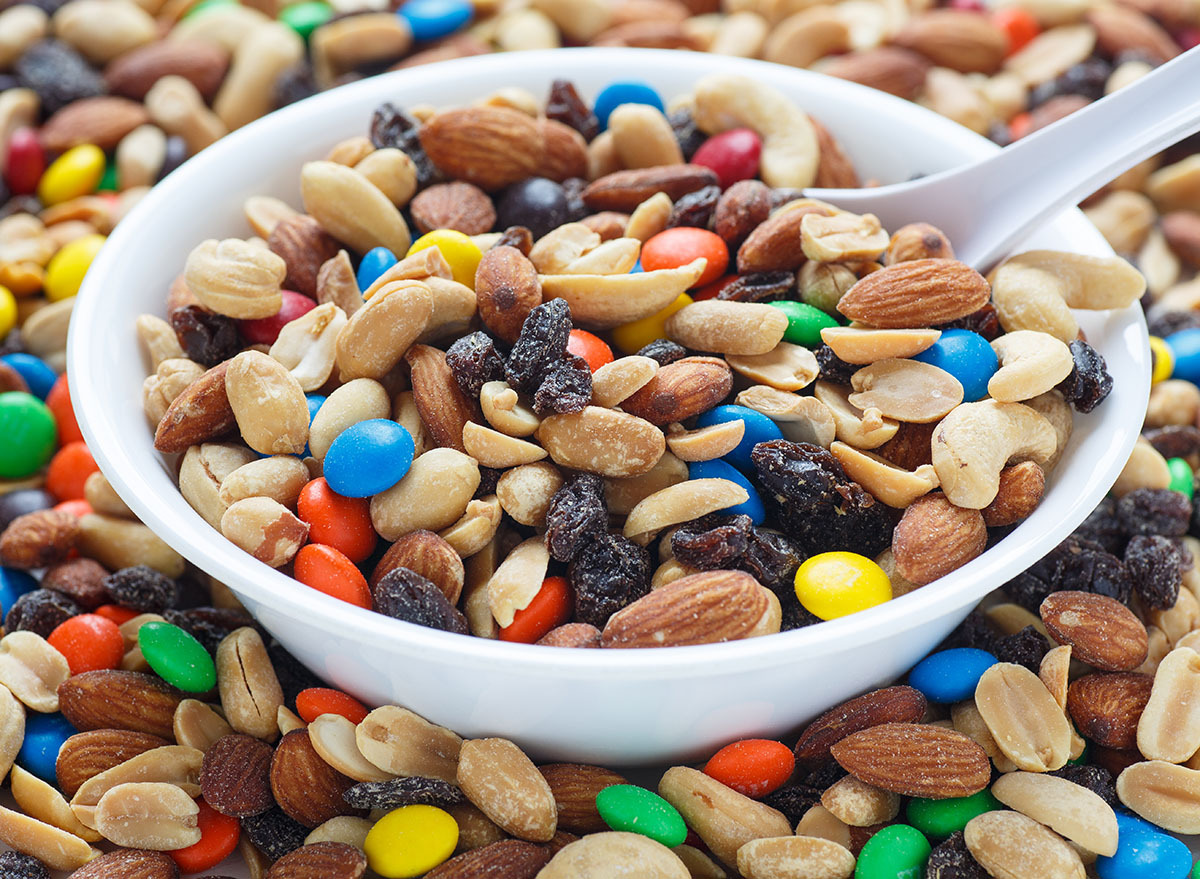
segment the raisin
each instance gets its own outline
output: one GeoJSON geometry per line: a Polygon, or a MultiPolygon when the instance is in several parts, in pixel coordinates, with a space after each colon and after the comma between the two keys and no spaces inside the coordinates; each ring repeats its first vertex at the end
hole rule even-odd
{"type": "Polygon", "coordinates": [[[145,564],[121,569],[108,576],[105,581],[105,586],[115,603],[142,613],[161,613],[176,604],[178,589],[176,582],[145,564]]]}
{"type": "Polygon", "coordinates": [[[285,813],[277,805],[258,815],[241,818],[241,827],[255,847],[272,861],[276,860],[303,846],[306,838],[311,831],[285,813]]]}
{"type": "Polygon", "coordinates": [[[1068,537],[1043,558],[1002,587],[1014,602],[1036,614],[1042,602],[1050,593],[1065,590],[1087,591],[1107,596],[1123,603],[1128,602],[1132,592],[1130,576],[1122,560],[1105,551],[1104,547],[1084,538],[1068,537]]]}
{"type": "Polygon", "coordinates": [[[570,564],[567,577],[575,595],[576,619],[603,629],[610,616],[650,591],[651,564],[649,554],[646,549],[619,535],[605,532],[594,536],[570,564]]]}
{"type": "Polygon", "coordinates": [[[1200,328],[1200,313],[1188,311],[1168,311],[1152,315],[1147,316],[1149,334],[1164,338],[1182,330],[1200,328]]]}
{"type": "Polygon", "coordinates": [[[1092,764],[1076,765],[1069,764],[1059,769],[1051,771],[1047,774],[1068,780],[1094,793],[1115,809],[1120,806],[1112,775],[1108,770],[1101,766],[1092,764]]]}
{"type": "Polygon", "coordinates": [[[592,395],[592,373],[586,361],[575,355],[567,354],[566,358],[553,366],[545,376],[534,395],[533,402],[534,411],[540,416],[580,412],[590,404],[592,395]]]}
{"type": "Polygon", "coordinates": [[[88,64],[84,58],[66,43],[48,38],[27,48],[15,62],[15,72],[22,85],[37,92],[42,112],[46,116],[50,116],[72,102],[105,94],[107,90],[102,76],[88,64]]]}
{"type": "Polygon", "coordinates": [[[1168,536],[1181,536],[1187,533],[1193,511],[1191,502],[1182,493],[1167,489],[1141,488],[1128,493],[1118,501],[1116,511],[1119,521],[1128,536],[1152,534],[1168,536]]]}
{"type": "Polygon", "coordinates": [[[799,189],[787,187],[772,188],[769,193],[770,205],[770,210],[772,211],[785,204],[805,197],[803,191],[799,189]]]}
{"type": "Polygon", "coordinates": [[[1054,79],[1039,84],[1030,93],[1029,102],[1030,108],[1035,107],[1055,97],[1063,95],[1080,95],[1094,101],[1104,96],[1106,83],[1113,67],[1107,62],[1099,58],[1091,57],[1071,67],[1054,79]]]}
{"type": "Polygon", "coordinates": [[[466,796],[458,786],[440,779],[418,776],[411,776],[376,782],[365,782],[354,785],[343,792],[343,799],[352,807],[366,809],[382,808],[387,809],[411,805],[426,805],[444,808],[455,806],[466,802],[466,796]]]}
{"type": "Polygon", "coordinates": [[[1187,458],[1200,453],[1200,428],[1193,425],[1168,425],[1158,428],[1147,430],[1143,434],[1147,441],[1165,458],[1187,458]]]}
{"type": "Polygon", "coordinates": [[[569,562],[580,552],[591,537],[605,532],[608,524],[608,513],[603,494],[603,480],[598,475],[581,472],[571,476],[552,497],[546,515],[546,545],[552,557],[561,562],[569,562]]]}
{"type": "Polygon", "coordinates": [[[1106,363],[1102,355],[1086,342],[1079,340],[1073,340],[1068,344],[1074,361],[1072,373],[1056,387],[1073,407],[1081,413],[1089,413],[1105,400],[1113,388],[1113,380],[1106,368],[1106,363]]]}
{"type": "Polygon", "coordinates": [[[973,610],[951,633],[936,649],[943,650],[961,647],[965,647],[993,652],[997,639],[995,631],[984,613],[978,610],[973,610]]]}
{"type": "Polygon", "coordinates": [[[326,687],[328,685],[315,675],[280,644],[274,640],[267,644],[268,656],[284,695],[285,701],[294,704],[298,694],[305,689],[326,687]]]}
{"type": "Polygon", "coordinates": [[[0,853],[0,876],[4,879],[50,879],[50,874],[46,866],[39,860],[29,855],[10,850],[0,853]]]}
{"type": "Polygon", "coordinates": [[[1132,581],[1134,590],[1145,605],[1152,609],[1167,610],[1175,605],[1182,582],[1182,572],[1191,561],[1189,552],[1170,538],[1157,535],[1138,535],[1131,538],[1125,552],[1124,563],[1132,581]]]}
{"type": "Polygon", "coordinates": [[[675,202],[667,224],[667,228],[684,227],[709,228],[721,191],[719,186],[709,185],[681,197],[675,202]]]}
{"type": "Polygon", "coordinates": [[[638,356],[645,356],[658,362],[660,366],[664,366],[688,356],[688,351],[683,346],[666,339],[658,339],[644,346],[636,352],[638,356]]]}
{"type": "Polygon", "coordinates": [[[525,319],[517,340],[511,351],[505,368],[507,380],[511,386],[519,391],[531,394],[535,392],[551,369],[566,357],[566,347],[572,326],[569,306],[564,299],[555,299],[535,307],[525,319]]]}
{"type": "Polygon", "coordinates": [[[978,310],[948,323],[939,325],[935,328],[940,330],[953,329],[962,329],[970,331],[982,336],[990,342],[998,338],[1001,332],[997,310],[992,304],[986,304],[978,310]]]}
{"type": "Polygon", "coordinates": [[[465,635],[469,630],[465,617],[448,600],[438,587],[427,579],[407,568],[397,567],[388,572],[373,588],[374,608],[377,612],[408,622],[433,628],[465,635]]]}
{"type": "Polygon", "coordinates": [[[249,615],[233,609],[210,607],[198,607],[185,610],[166,609],[161,613],[168,622],[177,626],[195,637],[209,652],[214,654],[221,641],[236,629],[249,626],[258,629],[260,634],[265,637],[265,633],[249,615]]]}
{"type": "Polygon", "coordinates": [[[761,802],[782,813],[786,816],[790,825],[794,827],[813,806],[819,804],[824,788],[803,784],[789,784],[774,791],[763,798],[761,802]]]}
{"type": "Polygon", "coordinates": [[[755,527],[747,515],[727,516],[711,514],[678,527],[672,537],[672,552],[681,563],[702,570],[732,568],[750,573],[761,583],[770,587],[782,585],[785,593],[791,589],[796,570],[805,557],[803,553],[785,534],[755,527]]]}
{"type": "Polygon", "coordinates": [[[446,362],[463,394],[470,400],[478,400],[483,385],[492,381],[503,381],[505,374],[503,360],[496,350],[494,340],[485,332],[477,331],[456,340],[446,351],[446,362]]]}
{"type": "Polygon", "coordinates": [[[567,201],[567,222],[578,222],[589,216],[592,212],[583,199],[583,194],[589,182],[581,178],[567,178],[561,185],[567,201]]]}
{"type": "Polygon", "coordinates": [[[794,297],[795,274],[787,271],[773,271],[740,275],[732,282],[724,286],[717,295],[717,299],[757,303],[769,302],[794,297]]]}
{"type": "Polygon", "coordinates": [[[1045,637],[1032,626],[1027,626],[1014,634],[999,638],[996,642],[993,652],[1000,661],[1021,665],[1036,673],[1039,671],[1041,662],[1050,647],[1045,637]]]}
{"type": "Polygon", "coordinates": [[[526,227],[519,225],[507,227],[492,247],[511,246],[519,250],[523,255],[528,256],[531,250],[533,242],[532,232],[526,227]]]}
{"type": "Polygon", "coordinates": [[[925,879],[989,879],[989,874],[971,855],[966,845],[962,831],[956,831],[935,847],[927,860],[925,870],[925,879]]]}
{"type": "Polygon", "coordinates": [[[172,310],[169,320],[181,345],[190,359],[206,367],[212,367],[236,355],[242,348],[236,323],[232,318],[212,312],[198,305],[190,305],[172,310]]]}
{"type": "Polygon", "coordinates": [[[311,65],[307,60],[303,60],[288,68],[276,77],[272,92],[274,108],[278,109],[314,95],[320,90],[316,82],[311,65]]]}
{"type": "Polygon", "coordinates": [[[385,102],[374,110],[369,130],[369,138],[376,149],[397,148],[406,153],[416,166],[418,188],[426,187],[438,178],[438,171],[421,146],[418,135],[420,124],[414,117],[389,102],[385,102]]]}
{"type": "Polygon", "coordinates": [[[690,110],[686,108],[680,108],[669,114],[668,119],[682,152],[685,161],[689,161],[702,144],[707,140],[707,135],[699,129],[690,110]]]}
{"type": "Polygon", "coordinates": [[[552,82],[545,110],[546,117],[562,123],[572,128],[581,134],[589,142],[599,134],[599,122],[595,115],[579,95],[573,83],[564,79],[556,79],[552,82]]]}
{"type": "Polygon", "coordinates": [[[743,558],[749,545],[749,529],[741,527],[737,524],[727,524],[696,532],[688,530],[686,525],[676,530],[671,539],[672,554],[681,564],[704,571],[730,568],[743,558]]]}
{"type": "Polygon", "coordinates": [[[82,613],[82,608],[65,594],[46,589],[35,589],[17,598],[4,618],[4,627],[6,632],[11,633],[15,631],[31,631],[46,639],[56,627],[70,618],[82,613]]]}
{"type": "Polygon", "coordinates": [[[764,585],[772,588],[781,587],[794,597],[794,579],[796,571],[805,558],[805,554],[795,541],[783,533],[752,526],[746,555],[739,564],[740,568],[750,573],[764,585]]]}
{"type": "Polygon", "coordinates": [[[841,360],[828,345],[822,344],[813,351],[819,367],[819,380],[844,385],[850,385],[852,376],[860,367],[841,360]]]}
{"type": "Polygon", "coordinates": [[[481,465],[479,468],[480,476],[480,482],[473,497],[478,498],[482,498],[495,493],[498,482],[500,477],[504,471],[499,469],[486,467],[481,465]]]}
{"type": "Polygon", "coordinates": [[[1114,498],[1105,497],[1072,534],[1074,536],[1100,544],[1108,552],[1118,556],[1123,555],[1126,541],[1126,534],[1116,514],[1117,502],[1114,498]]]}
{"type": "Polygon", "coordinates": [[[756,444],[751,454],[764,500],[785,532],[798,541],[802,550],[809,555],[827,551],[846,550],[873,557],[890,545],[893,522],[887,508],[848,476],[831,453],[818,446],[781,439],[756,444]]]}

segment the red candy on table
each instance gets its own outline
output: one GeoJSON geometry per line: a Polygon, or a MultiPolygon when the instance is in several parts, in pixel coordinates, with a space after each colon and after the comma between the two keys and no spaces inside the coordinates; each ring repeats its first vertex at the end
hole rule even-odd
{"type": "Polygon", "coordinates": [[[61,501],[84,499],[84,485],[88,477],[99,469],[85,443],[77,441],[64,444],[50,460],[47,470],[45,488],[61,501]]]}
{"type": "Polygon", "coordinates": [[[687,264],[700,257],[707,259],[706,267],[694,286],[702,287],[719,278],[724,274],[729,262],[728,246],[721,237],[707,230],[691,227],[675,227],[656,234],[645,242],[641,251],[641,263],[644,270],[648,272],[660,269],[675,268],[687,264]]]}
{"type": "Polygon", "coordinates": [[[369,498],[347,498],[333,491],[322,476],[307,483],[300,493],[297,510],[299,518],[310,526],[309,539],[313,544],[323,544],[337,549],[353,563],[357,564],[367,559],[375,548],[377,536],[369,513],[369,498]]]}
{"type": "Polygon", "coordinates": [[[65,657],[72,675],[89,671],[119,668],[125,653],[124,638],[117,624],[106,616],[92,613],[77,615],[66,620],[55,628],[46,641],[65,657]]]}
{"type": "Polygon", "coordinates": [[[344,692],[329,688],[307,688],[296,695],[296,712],[307,723],[311,723],[323,714],[338,714],[356,724],[362,721],[369,713],[367,708],[360,702],[344,692]]]}
{"type": "Polygon", "coordinates": [[[242,320],[237,321],[240,332],[248,343],[270,345],[275,342],[282,328],[288,323],[315,308],[317,303],[312,299],[297,292],[285,289],[281,290],[282,304],[279,311],[274,315],[266,318],[242,320]]]}
{"type": "Polygon", "coordinates": [[[331,596],[366,609],[372,609],[372,598],[366,579],[350,559],[332,546],[310,543],[299,550],[294,560],[294,576],[301,583],[331,596]]]}
{"type": "Polygon", "coordinates": [[[541,588],[528,605],[515,613],[513,620],[509,625],[500,629],[498,636],[500,640],[533,644],[552,629],[569,621],[571,616],[573,600],[571,589],[566,579],[558,576],[545,578],[541,588]]]}
{"type": "Polygon", "coordinates": [[[83,442],[83,436],[77,422],[69,394],[68,380],[65,374],[59,377],[49,391],[44,401],[45,405],[49,408],[55,419],[57,427],[59,443],[63,445],[74,442],[83,442]]]}
{"type": "Polygon", "coordinates": [[[602,366],[613,361],[614,357],[612,350],[604,341],[597,336],[584,330],[572,329],[568,335],[567,351],[585,360],[593,373],[602,366]]]}
{"type": "Polygon", "coordinates": [[[701,145],[692,158],[691,162],[711,169],[717,174],[723,190],[739,181],[755,178],[758,173],[762,142],[758,134],[749,128],[737,128],[712,136],[701,145]]]}
{"type": "Polygon", "coordinates": [[[14,195],[30,194],[36,191],[38,183],[46,167],[46,157],[35,131],[30,128],[21,128],[14,132],[9,140],[7,158],[4,171],[4,179],[14,195]]]}
{"type": "Polygon", "coordinates": [[[197,843],[182,849],[166,852],[184,873],[194,873],[216,867],[235,850],[240,840],[240,823],[238,818],[222,814],[211,807],[202,799],[197,799],[199,810],[197,817],[201,838],[197,843]]]}
{"type": "Polygon", "coordinates": [[[760,798],[776,790],[787,782],[794,769],[796,759],[791,749],[782,743],[764,739],[748,739],[732,743],[719,750],[704,767],[704,773],[750,798],[760,798]]]}

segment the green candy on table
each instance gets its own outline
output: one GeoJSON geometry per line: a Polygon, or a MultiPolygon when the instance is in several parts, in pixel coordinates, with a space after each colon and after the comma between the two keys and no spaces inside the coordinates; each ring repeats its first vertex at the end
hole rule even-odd
{"type": "Polygon", "coordinates": [[[333,14],[333,8],[327,3],[322,0],[308,0],[308,2],[295,3],[284,8],[278,13],[278,20],[292,28],[298,35],[307,40],[315,29],[329,21],[333,14]]]}
{"type": "Polygon", "coordinates": [[[1169,489],[1183,493],[1190,501],[1194,495],[1194,474],[1186,459],[1175,457],[1167,460],[1170,476],[1169,489]]]}
{"type": "Polygon", "coordinates": [[[164,622],[152,621],[142,625],[138,631],[138,643],[145,659],[152,669],[168,683],[183,691],[195,693],[205,692],[216,686],[216,671],[212,657],[196,638],[178,626],[164,622]]]}
{"type": "Polygon", "coordinates": [[[789,300],[767,303],[781,310],[788,316],[788,326],[782,341],[810,348],[822,346],[821,329],[840,326],[838,321],[826,312],[805,303],[789,300]]]}
{"type": "Polygon", "coordinates": [[[601,817],[609,827],[616,831],[623,831],[641,834],[670,848],[682,844],[687,836],[687,827],[680,813],[666,800],[648,789],[633,785],[619,784],[602,789],[596,796],[596,805],[601,817]]]}
{"type": "Polygon", "coordinates": [[[895,824],[884,828],[870,838],[860,851],[853,879],[922,879],[926,862],[931,852],[931,846],[923,834],[911,825],[895,824]]]}
{"type": "Polygon", "coordinates": [[[49,461],[54,452],[57,439],[57,429],[54,416],[42,401],[27,392],[12,391],[0,393],[0,479],[22,479],[33,475],[49,461]]]}
{"type": "Polygon", "coordinates": [[[990,791],[986,789],[968,797],[945,799],[912,798],[907,805],[906,816],[911,825],[928,837],[936,839],[945,839],[957,831],[962,831],[970,820],[980,814],[1003,808],[990,791]]]}

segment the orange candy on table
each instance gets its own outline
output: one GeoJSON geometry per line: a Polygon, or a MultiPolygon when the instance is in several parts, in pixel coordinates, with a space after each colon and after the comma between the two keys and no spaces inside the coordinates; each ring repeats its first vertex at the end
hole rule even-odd
{"type": "Polygon", "coordinates": [[[236,849],[240,839],[240,823],[237,818],[219,813],[202,799],[197,799],[199,810],[197,817],[201,838],[198,842],[185,848],[166,852],[175,862],[182,872],[190,874],[209,869],[221,863],[236,849]]]}
{"type": "Polygon", "coordinates": [[[44,402],[55,418],[60,445],[83,441],[83,437],[75,416],[69,393],[68,381],[65,373],[57,379],[45,398],[44,402]]]}
{"type": "Polygon", "coordinates": [[[360,702],[344,692],[329,688],[307,688],[296,695],[296,712],[307,724],[315,721],[321,714],[338,714],[356,724],[362,721],[369,713],[367,708],[360,702]]]}
{"type": "Polygon", "coordinates": [[[375,548],[377,537],[369,512],[369,498],[349,498],[338,494],[331,489],[325,479],[321,477],[308,482],[300,493],[298,501],[298,516],[310,526],[309,539],[312,543],[333,547],[355,564],[365,561],[375,548]]]}
{"type": "Polygon", "coordinates": [[[99,614],[87,613],[69,618],[54,629],[46,641],[65,657],[72,676],[88,671],[114,669],[119,667],[125,653],[124,639],[117,624],[112,620],[99,614]]]}
{"type": "Polygon", "coordinates": [[[84,485],[88,477],[99,469],[85,443],[76,440],[61,447],[51,459],[47,467],[45,489],[61,501],[84,499],[84,485]]]}
{"type": "Polygon", "coordinates": [[[694,286],[701,287],[724,275],[729,263],[728,247],[721,237],[707,230],[693,227],[674,227],[654,235],[643,244],[640,257],[642,268],[646,271],[673,268],[687,264],[700,257],[707,259],[706,267],[694,286]]]}
{"type": "Polygon", "coordinates": [[[533,644],[552,629],[569,621],[572,613],[573,595],[566,579],[558,576],[545,578],[541,588],[527,607],[515,613],[513,621],[507,626],[499,630],[499,640],[533,644]]]}
{"type": "Polygon", "coordinates": [[[366,579],[350,559],[336,548],[322,544],[310,543],[299,550],[294,560],[294,577],[303,584],[336,598],[366,609],[372,609],[372,598],[366,579]]]}
{"type": "Polygon", "coordinates": [[[731,743],[718,751],[704,767],[704,773],[733,789],[751,798],[758,798],[773,792],[786,783],[794,770],[795,760],[792,750],[778,741],[762,739],[748,739],[731,743]]]}

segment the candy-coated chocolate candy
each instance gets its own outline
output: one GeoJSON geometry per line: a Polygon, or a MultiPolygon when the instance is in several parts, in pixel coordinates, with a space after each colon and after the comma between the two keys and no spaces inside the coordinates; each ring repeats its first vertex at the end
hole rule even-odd
{"type": "Polygon", "coordinates": [[[144,624],[138,631],[138,643],[147,662],[154,671],[169,684],[187,692],[203,693],[216,686],[216,672],[212,657],[200,642],[184,629],[169,623],[156,621],[144,624]]]}
{"type": "Polygon", "coordinates": [[[1194,496],[1194,474],[1188,462],[1182,458],[1169,458],[1167,462],[1171,478],[1168,488],[1183,493],[1190,499],[1194,496]]]}
{"type": "Polygon", "coordinates": [[[281,291],[282,300],[280,309],[276,314],[265,318],[238,320],[239,331],[248,343],[254,344],[273,345],[284,326],[316,307],[317,303],[312,299],[298,292],[285,289],[281,291]]]}
{"type": "Polygon", "coordinates": [[[47,463],[53,455],[56,441],[56,428],[53,416],[43,402],[29,393],[15,391],[0,393],[0,479],[21,479],[31,475],[47,463]]]}
{"type": "Polygon", "coordinates": [[[764,414],[743,406],[733,404],[718,406],[698,416],[696,426],[701,428],[737,420],[742,421],[745,426],[743,438],[732,451],[723,456],[723,460],[728,461],[744,473],[754,473],[754,467],[751,457],[751,452],[758,443],[774,440],[783,439],[782,432],[776,423],[764,414]]]}
{"type": "Polygon", "coordinates": [[[1100,879],[1184,879],[1190,875],[1195,877],[1188,848],[1183,842],[1163,832],[1153,825],[1137,817],[1117,812],[1118,834],[1118,848],[1114,855],[1097,857],[1096,872],[1100,879]]]}
{"type": "Polygon", "coordinates": [[[15,568],[0,567],[0,617],[5,616],[19,597],[39,587],[38,581],[26,572],[15,568]]]}
{"type": "Polygon", "coordinates": [[[909,684],[923,693],[930,702],[945,703],[961,701],[972,697],[979,680],[985,671],[998,661],[994,655],[984,650],[972,648],[953,648],[932,653],[919,662],[910,672],[909,684]]]}
{"type": "Polygon", "coordinates": [[[310,481],[301,491],[297,508],[298,516],[310,526],[309,539],[314,544],[325,544],[338,550],[354,563],[361,563],[369,557],[378,540],[369,514],[369,503],[366,499],[345,497],[333,491],[324,477],[310,481]]]}
{"type": "Polygon", "coordinates": [[[607,128],[609,116],[618,105],[632,103],[649,105],[661,111],[665,109],[662,99],[656,90],[645,82],[629,80],[614,82],[605,87],[597,96],[593,109],[602,131],[607,128]]]}
{"type": "Polygon", "coordinates": [[[407,256],[430,247],[437,247],[450,267],[455,281],[474,289],[476,271],[483,253],[470,237],[458,231],[449,229],[438,229],[421,236],[410,247],[407,256]]]}
{"type": "Polygon", "coordinates": [[[916,355],[912,359],[935,366],[951,374],[963,385],[965,402],[975,402],[987,396],[987,384],[999,367],[998,358],[988,341],[979,334],[964,329],[949,329],[943,331],[938,339],[931,347],[916,355]]]}
{"type": "Polygon", "coordinates": [[[342,496],[360,498],[375,495],[395,485],[408,471],[413,459],[415,448],[412,436],[404,427],[391,420],[379,418],[359,422],[344,430],[331,444],[324,461],[324,477],[333,490],[342,496]]]}
{"type": "Polygon", "coordinates": [[[4,285],[0,285],[0,338],[7,335],[16,325],[17,315],[16,299],[11,290],[4,285]]]}
{"type": "Polygon", "coordinates": [[[77,731],[61,713],[45,714],[29,711],[26,713],[24,737],[15,762],[30,773],[53,785],[57,785],[56,764],[58,754],[64,742],[77,731]]]}
{"type": "Polygon", "coordinates": [[[358,268],[356,278],[359,289],[365,290],[386,271],[398,262],[397,257],[386,247],[378,246],[370,250],[363,256],[358,268]]]}
{"type": "Polygon", "coordinates": [[[85,612],[69,618],[57,626],[47,637],[46,641],[67,659],[71,675],[97,670],[114,669],[120,665],[125,653],[124,638],[117,624],[104,616],[85,612]]]}
{"type": "Polygon", "coordinates": [[[237,0],[200,0],[200,2],[192,6],[182,17],[184,19],[197,17],[209,11],[222,7],[241,5],[237,0]]]}
{"type": "Polygon", "coordinates": [[[457,843],[459,832],[455,818],[441,809],[426,805],[411,805],[394,809],[376,822],[368,833],[364,843],[364,849],[370,868],[386,879],[406,879],[423,875],[452,856],[457,843]]]}
{"type": "Polygon", "coordinates": [[[421,41],[431,40],[450,35],[471,21],[473,9],[472,4],[466,0],[409,0],[399,9],[398,14],[407,21],[412,31],[414,39],[421,41]]]}
{"type": "Polygon", "coordinates": [[[58,301],[76,296],[87,271],[106,239],[102,234],[92,234],[83,236],[70,242],[64,246],[52,257],[47,265],[44,283],[45,296],[51,301],[58,301]]]}
{"type": "Polygon", "coordinates": [[[601,338],[585,330],[572,329],[568,335],[567,351],[584,359],[593,373],[602,366],[613,361],[614,357],[612,350],[601,338]]]}
{"type": "Polygon", "coordinates": [[[34,355],[22,352],[17,352],[0,357],[0,360],[15,370],[21,377],[32,394],[42,400],[46,399],[58,378],[57,373],[44,361],[34,355]]]}
{"type": "Polygon", "coordinates": [[[103,175],[106,165],[106,156],[100,148],[92,144],[82,144],[66,151],[47,167],[38,184],[37,193],[41,201],[49,207],[95,191],[103,175]]]}
{"type": "Polygon", "coordinates": [[[883,828],[869,839],[860,852],[854,874],[854,879],[920,879],[924,874],[924,866],[931,852],[931,845],[921,832],[912,826],[901,824],[895,824],[883,828]]]}
{"type": "Polygon", "coordinates": [[[278,14],[278,19],[293,29],[298,35],[307,40],[315,29],[329,20],[333,14],[333,7],[321,0],[309,0],[309,2],[295,3],[284,7],[278,14]]]}
{"type": "Polygon", "coordinates": [[[685,265],[698,258],[706,258],[706,265],[695,286],[703,286],[717,279],[725,272],[729,262],[728,246],[721,237],[705,229],[690,227],[674,227],[653,236],[644,243],[641,250],[640,261],[644,271],[674,268],[685,265]]]}
{"type": "Polygon", "coordinates": [[[310,542],[299,550],[293,562],[293,572],[296,579],[305,585],[331,596],[366,609],[372,608],[372,597],[367,581],[361,572],[344,553],[332,546],[310,542]]]}
{"type": "Polygon", "coordinates": [[[736,128],[714,135],[704,142],[692,157],[691,162],[711,169],[717,174],[722,190],[737,182],[753,178],[758,174],[762,143],[758,134],[750,128],[736,128]]]}
{"type": "Polygon", "coordinates": [[[710,776],[743,794],[752,798],[760,798],[776,790],[788,781],[795,769],[795,757],[791,748],[778,741],[763,739],[747,739],[727,744],[710,758],[703,771],[710,776]]]}
{"type": "Polygon", "coordinates": [[[1183,379],[1196,383],[1200,383],[1200,328],[1192,328],[1183,330],[1166,337],[1164,341],[1171,351],[1173,362],[1172,377],[1183,379]]]}
{"type": "Polygon", "coordinates": [[[108,162],[106,166],[100,181],[97,187],[97,192],[105,192],[114,193],[119,191],[119,174],[117,166],[114,162],[108,162]]]}
{"type": "Polygon", "coordinates": [[[747,492],[749,496],[748,500],[740,504],[725,508],[719,512],[726,515],[748,515],[754,525],[761,525],[765,519],[765,510],[762,500],[753,484],[737,469],[726,461],[718,459],[708,461],[688,463],[689,479],[714,478],[726,479],[741,485],[747,492]]]}
{"type": "Polygon", "coordinates": [[[666,338],[665,321],[674,313],[693,301],[687,293],[681,293],[677,299],[660,312],[616,328],[611,331],[612,338],[618,349],[625,354],[633,354],[651,342],[666,338]]]}
{"type": "Polygon", "coordinates": [[[1171,349],[1162,338],[1155,336],[1149,336],[1149,342],[1153,358],[1153,363],[1151,380],[1154,385],[1170,378],[1174,369],[1174,356],[1171,349]]]}
{"type": "Polygon", "coordinates": [[[646,836],[668,847],[673,847],[682,844],[687,836],[687,827],[680,813],[667,801],[652,791],[635,785],[617,784],[603,789],[596,796],[596,807],[601,817],[612,830],[636,833],[646,836]]]}
{"type": "Polygon", "coordinates": [[[785,312],[788,318],[788,327],[784,334],[783,341],[809,348],[819,347],[822,343],[820,333],[822,329],[839,326],[837,320],[825,312],[809,304],[791,300],[784,300],[767,303],[785,312]]]}
{"type": "Polygon", "coordinates": [[[522,643],[534,643],[554,628],[570,621],[573,608],[573,592],[566,579],[560,576],[545,577],[541,587],[526,607],[516,611],[510,624],[499,629],[498,640],[522,643]]]}
{"type": "Polygon", "coordinates": [[[890,600],[892,596],[890,580],[882,568],[871,559],[853,552],[836,551],[819,554],[808,559],[799,567],[795,576],[795,592],[802,605],[821,620],[829,620],[857,612],[890,600]]]}
{"type": "Polygon", "coordinates": [[[907,805],[906,816],[909,823],[928,837],[939,840],[947,838],[955,832],[962,831],[970,820],[980,814],[1003,808],[990,791],[985,789],[967,797],[939,799],[912,798],[907,805]]]}
{"type": "Polygon", "coordinates": [[[9,139],[6,161],[4,167],[4,179],[13,195],[33,194],[46,168],[46,157],[34,128],[23,127],[15,130],[9,139]]]}

